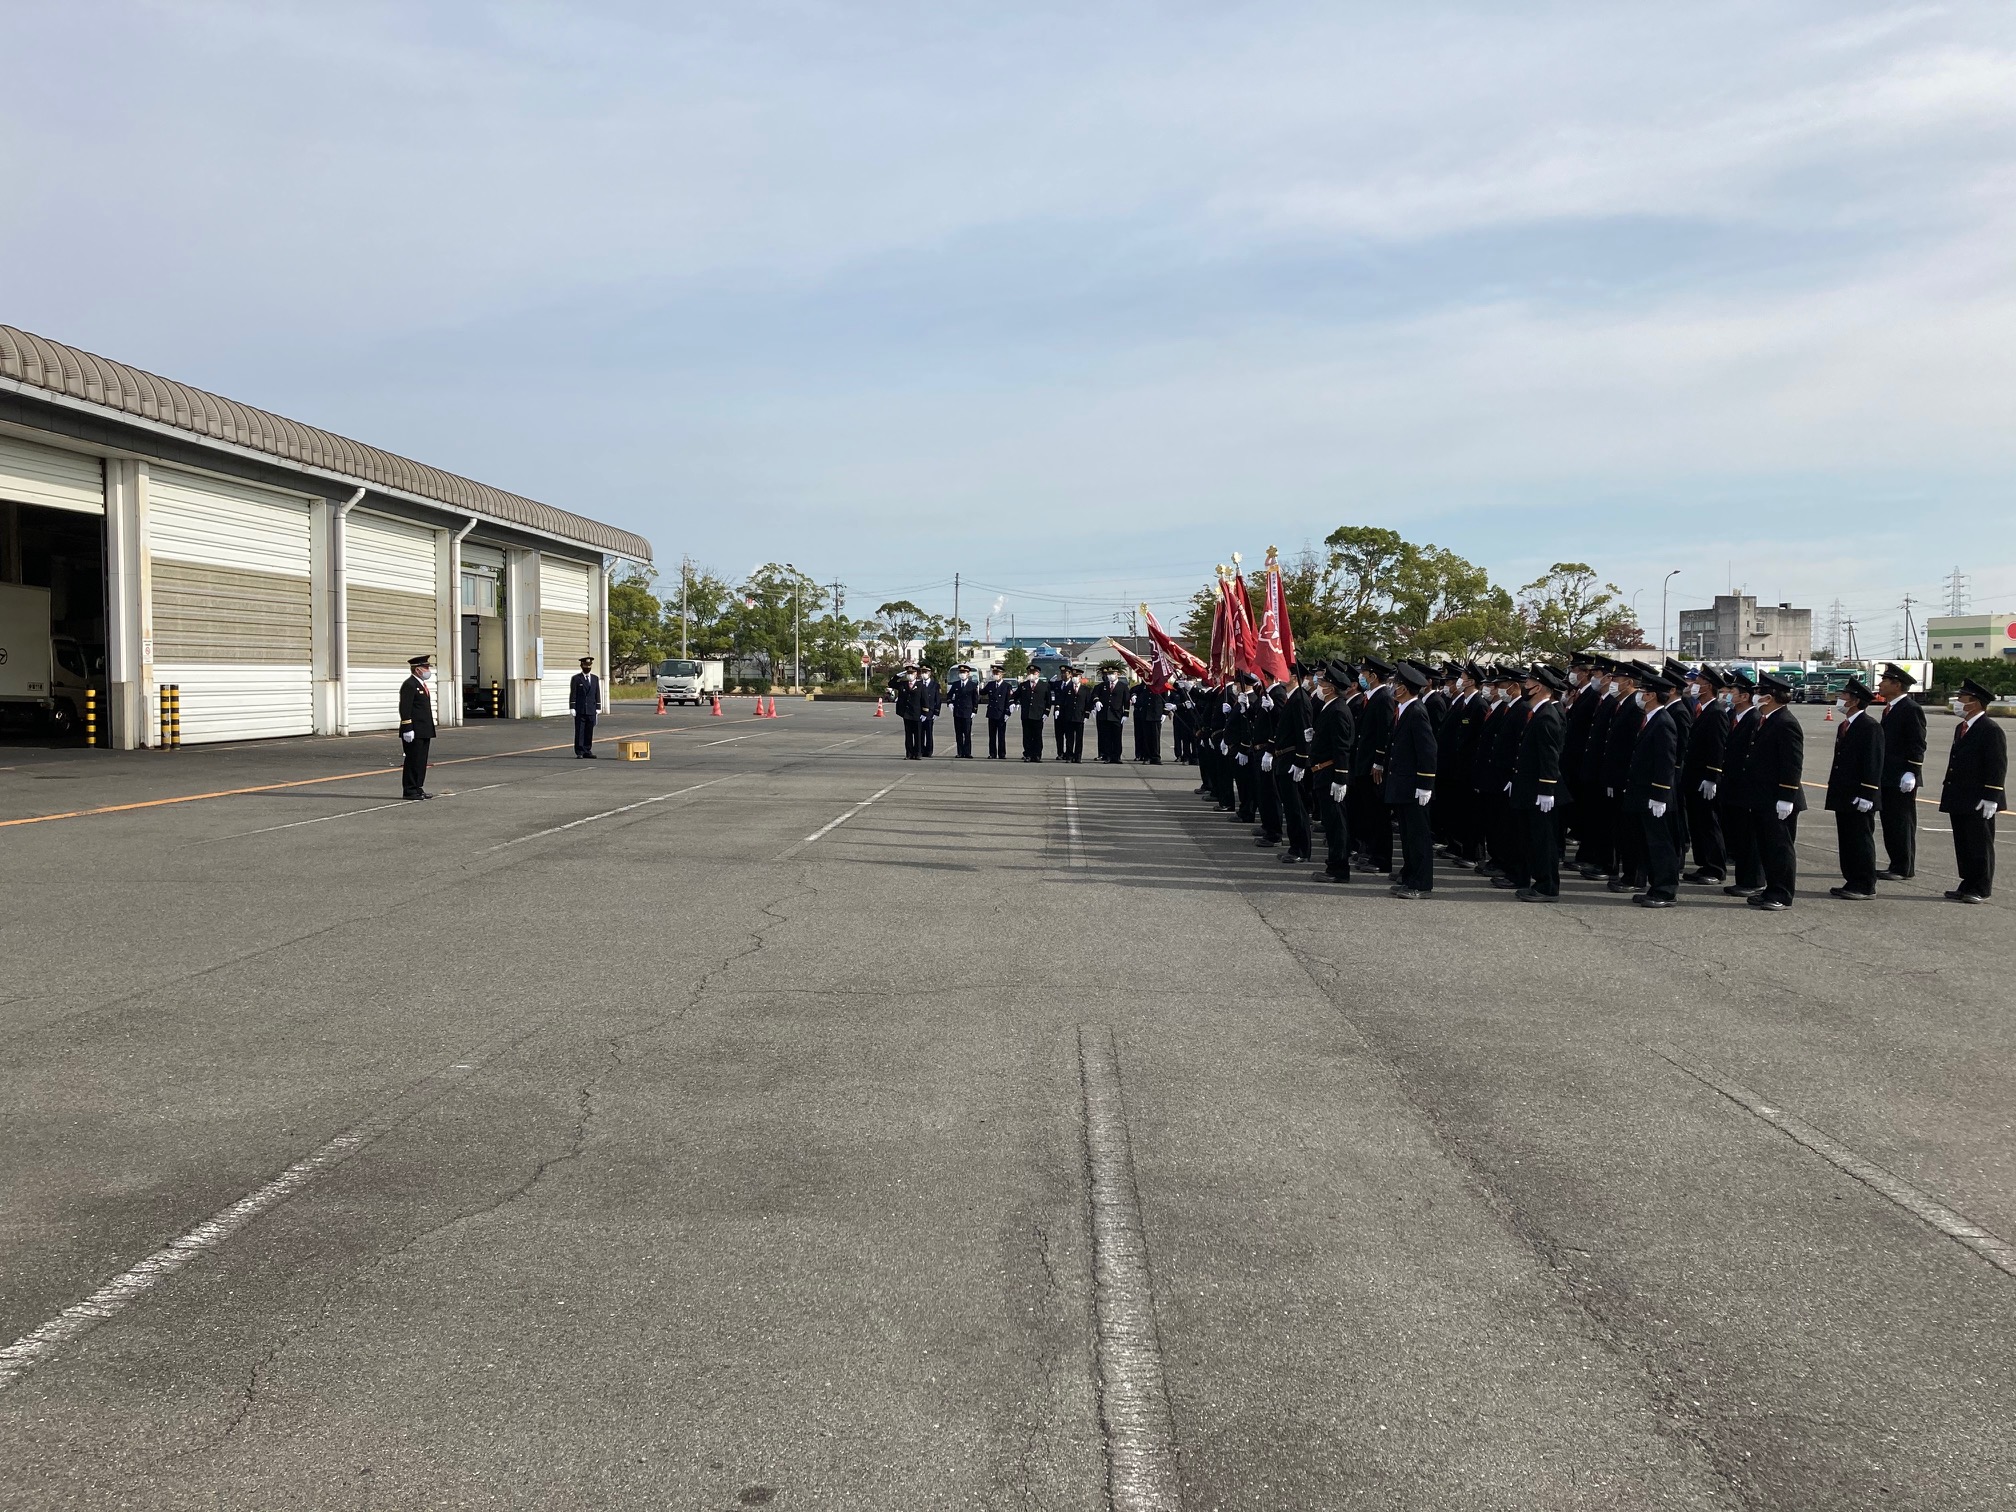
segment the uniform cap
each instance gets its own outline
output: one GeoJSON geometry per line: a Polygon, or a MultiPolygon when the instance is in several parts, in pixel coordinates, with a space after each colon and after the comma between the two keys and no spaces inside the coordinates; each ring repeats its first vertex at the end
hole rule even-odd
{"type": "Polygon", "coordinates": [[[1369,655],[1362,658],[1362,665],[1364,669],[1384,678],[1390,678],[1396,674],[1394,666],[1378,658],[1369,655]]]}
{"type": "Polygon", "coordinates": [[[1674,690],[1678,685],[1655,670],[1648,668],[1636,678],[1640,689],[1656,692],[1665,692],[1674,690]]]}
{"type": "Polygon", "coordinates": [[[1968,678],[1961,681],[1958,692],[1975,698],[1985,706],[1995,701],[1995,695],[1974,679],[1968,678]]]}
{"type": "Polygon", "coordinates": [[[1422,669],[1410,662],[1401,662],[1396,670],[1396,675],[1411,689],[1418,691],[1426,685],[1427,675],[1422,669]]]}
{"type": "Polygon", "coordinates": [[[1735,669],[1725,675],[1725,685],[1732,688],[1739,688],[1745,691],[1755,693],[1757,684],[1751,673],[1743,669],[1735,669]]]}
{"type": "Polygon", "coordinates": [[[430,665],[432,657],[430,653],[409,658],[409,667],[420,667],[430,665]]]}
{"type": "Polygon", "coordinates": [[[1351,683],[1354,675],[1348,663],[1340,659],[1334,659],[1324,664],[1319,675],[1336,687],[1341,689],[1351,683]]]}
{"type": "Polygon", "coordinates": [[[1555,668],[1543,665],[1533,668],[1533,677],[1551,691],[1558,693],[1565,690],[1569,684],[1565,675],[1555,668]]]}
{"type": "Polygon", "coordinates": [[[1866,705],[1873,702],[1874,695],[1871,689],[1858,678],[1851,678],[1842,690],[1846,696],[1853,698],[1866,705]]]}
{"type": "Polygon", "coordinates": [[[1886,663],[1882,672],[1882,677],[1896,681],[1906,688],[1913,686],[1916,681],[1915,676],[1907,670],[1893,663],[1886,663]]]}
{"type": "Polygon", "coordinates": [[[1782,702],[1790,702],[1792,690],[1789,684],[1777,677],[1770,674],[1760,673],[1757,678],[1757,691],[1775,698],[1782,702]]]}
{"type": "Polygon", "coordinates": [[[1714,667],[1704,664],[1699,671],[1698,678],[1712,688],[1720,689],[1728,685],[1728,678],[1714,667]]]}

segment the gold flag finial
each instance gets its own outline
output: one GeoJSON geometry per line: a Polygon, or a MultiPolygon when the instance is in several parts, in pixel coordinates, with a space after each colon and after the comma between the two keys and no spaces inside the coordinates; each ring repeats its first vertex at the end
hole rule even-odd
{"type": "Polygon", "coordinates": [[[1232,561],[1235,571],[1242,562],[1243,558],[1241,553],[1236,551],[1232,554],[1232,561]]]}

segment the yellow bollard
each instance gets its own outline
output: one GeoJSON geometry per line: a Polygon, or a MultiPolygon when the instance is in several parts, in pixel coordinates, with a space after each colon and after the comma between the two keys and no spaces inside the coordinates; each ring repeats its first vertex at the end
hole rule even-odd
{"type": "Polygon", "coordinates": [[[181,713],[179,685],[170,684],[168,689],[169,695],[170,721],[169,746],[178,750],[181,744],[181,713]]]}
{"type": "Polygon", "coordinates": [[[88,747],[96,748],[97,743],[97,696],[95,688],[86,688],[85,724],[88,747]]]}
{"type": "Polygon", "coordinates": [[[501,690],[498,682],[493,680],[490,691],[490,715],[494,718],[501,717],[501,690]]]}

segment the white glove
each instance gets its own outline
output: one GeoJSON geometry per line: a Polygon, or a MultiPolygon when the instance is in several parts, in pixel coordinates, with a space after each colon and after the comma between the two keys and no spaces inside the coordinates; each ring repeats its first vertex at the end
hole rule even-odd
{"type": "Polygon", "coordinates": [[[1512,782],[1507,782],[1504,786],[1503,790],[1505,794],[1510,794],[1512,790],[1512,782]]]}
{"type": "Polygon", "coordinates": [[[1536,799],[1536,806],[1542,813],[1551,813],[1555,804],[1555,798],[1551,795],[1538,795],[1536,799]]]}
{"type": "Polygon", "coordinates": [[[1221,704],[1221,714],[1229,715],[1233,706],[1229,702],[1221,704]]]}
{"type": "Polygon", "coordinates": [[[1332,782],[1329,786],[1329,796],[1334,803],[1341,803],[1345,801],[1348,787],[1346,782],[1332,782]]]}
{"type": "Polygon", "coordinates": [[[1291,780],[1298,783],[1303,780],[1304,770],[1301,766],[1291,765],[1289,769],[1291,780]]]}
{"type": "Polygon", "coordinates": [[[1095,701],[1092,709],[1095,714],[1103,710],[1103,701],[1095,701]]]}
{"type": "Polygon", "coordinates": [[[1271,710],[1274,708],[1274,702],[1271,697],[1271,695],[1263,694],[1260,701],[1262,709],[1271,710]]]}
{"type": "Polygon", "coordinates": [[[1236,764],[1243,767],[1248,764],[1248,756],[1246,752],[1242,751],[1235,758],[1236,764]]]}
{"type": "Polygon", "coordinates": [[[1433,798],[1433,790],[1417,788],[1414,792],[1416,806],[1427,807],[1433,798]]]}
{"type": "Polygon", "coordinates": [[[1218,743],[1218,750],[1221,756],[1229,754],[1229,746],[1227,742],[1221,739],[1218,743]]]}
{"type": "Polygon", "coordinates": [[[1718,791],[1718,785],[1712,781],[1705,780],[1699,784],[1699,791],[1702,798],[1707,801],[1714,801],[1718,791]]]}
{"type": "Polygon", "coordinates": [[[1776,816],[1780,821],[1790,820],[1795,806],[1790,801],[1780,800],[1774,805],[1776,816]]]}
{"type": "Polygon", "coordinates": [[[1977,810],[1981,817],[1987,820],[1993,820],[1996,816],[1999,806],[1996,800],[1984,800],[1978,803],[1977,810]]]}
{"type": "Polygon", "coordinates": [[[1863,798],[1853,800],[1854,807],[1858,812],[1866,814],[1873,810],[1874,806],[1873,801],[1863,798]]]}
{"type": "Polygon", "coordinates": [[[1266,752],[1261,755],[1260,762],[1260,770],[1264,773],[1271,773],[1273,766],[1273,753],[1266,752]]]}
{"type": "Polygon", "coordinates": [[[1615,797],[1615,791],[1614,787],[1606,787],[1605,791],[1606,797],[1613,798],[1615,797]]]}
{"type": "Polygon", "coordinates": [[[1162,722],[1166,723],[1170,721],[1173,715],[1170,712],[1165,710],[1161,717],[1162,722]]]}
{"type": "Polygon", "coordinates": [[[1899,791],[1907,795],[1913,793],[1918,783],[1917,774],[1907,771],[1900,775],[1898,785],[1899,791]]]}
{"type": "Polygon", "coordinates": [[[1313,727],[1304,727],[1303,736],[1305,743],[1313,742],[1313,737],[1315,732],[1313,727]]]}
{"type": "Polygon", "coordinates": [[[1666,812],[1667,806],[1663,801],[1655,800],[1648,800],[1648,808],[1653,817],[1663,819],[1666,812]]]}
{"type": "Polygon", "coordinates": [[[400,736],[402,743],[411,744],[416,737],[416,732],[411,729],[407,729],[400,732],[400,736]]]}

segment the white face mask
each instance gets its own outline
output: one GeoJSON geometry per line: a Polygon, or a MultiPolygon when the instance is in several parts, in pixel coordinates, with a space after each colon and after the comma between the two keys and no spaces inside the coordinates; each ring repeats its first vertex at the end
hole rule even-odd
{"type": "Polygon", "coordinates": [[[1834,704],[1835,711],[1845,715],[1848,711],[1848,703],[1846,699],[1837,699],[1834,704]]]}
{"type": "Polygon", "coordinates": [[[1650,709],[1653,705],[1653,695],[1648,691],[1641,690],[1635,695],[1638,706],[1643,709],[1650,709]]]}

